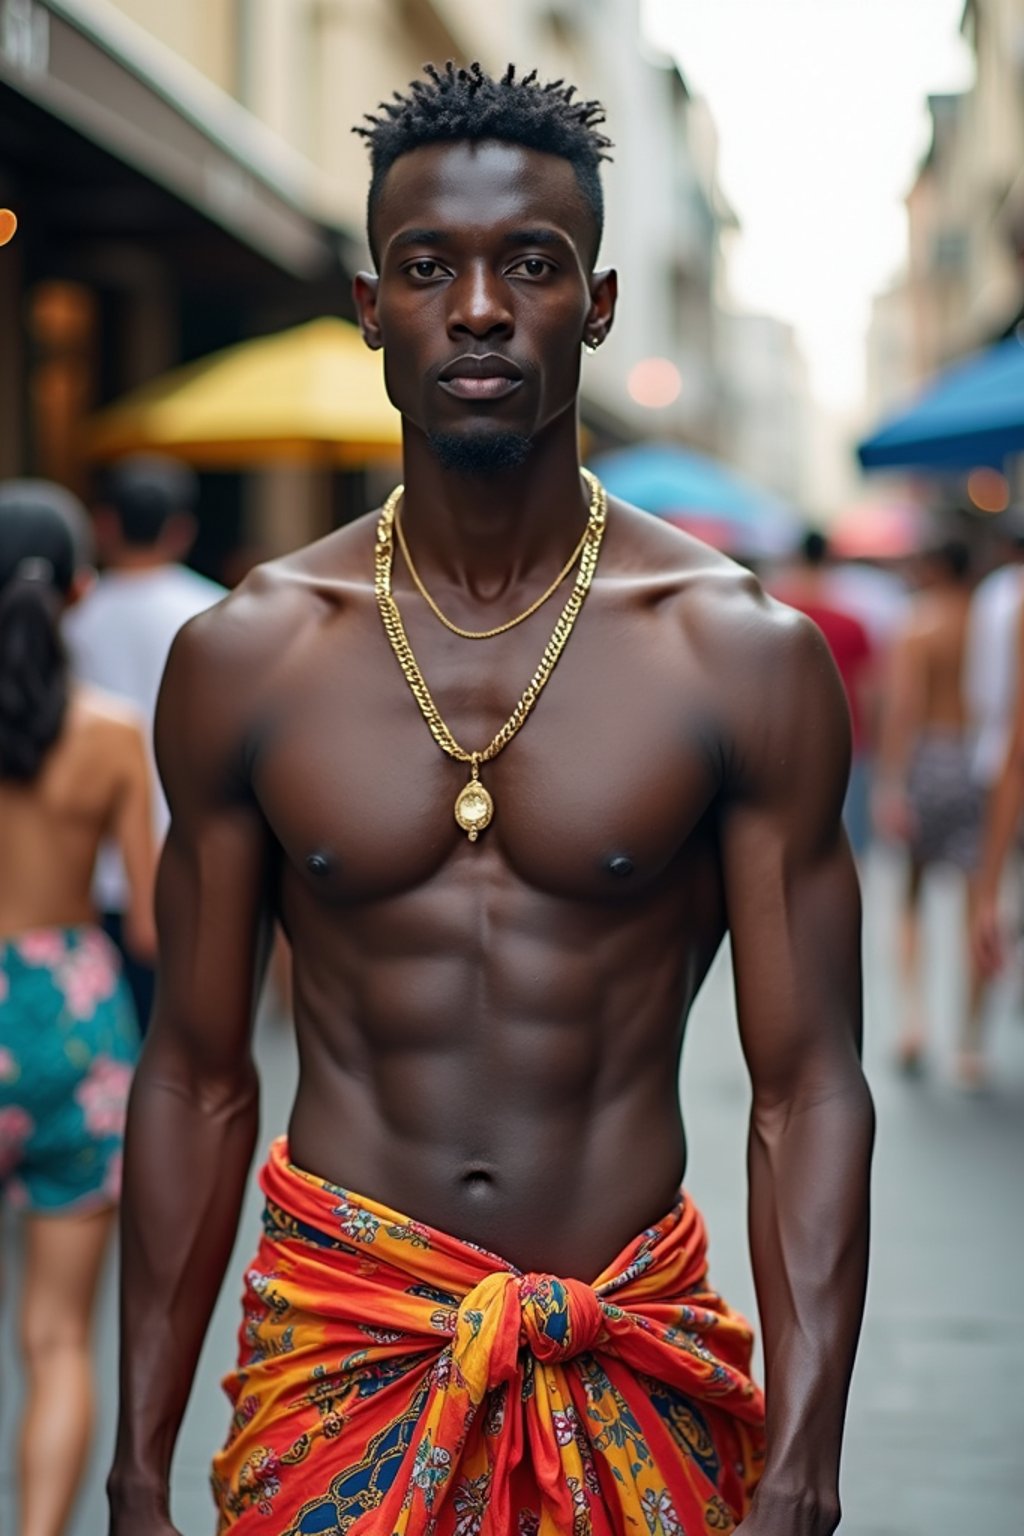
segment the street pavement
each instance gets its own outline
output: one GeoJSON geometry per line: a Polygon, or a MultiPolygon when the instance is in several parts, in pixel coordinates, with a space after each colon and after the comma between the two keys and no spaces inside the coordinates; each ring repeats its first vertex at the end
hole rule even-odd
{"type": "MultiPolygon", "coordinates": [[[[1024,1007],[1017,984],[1004,984],[990,1007],[994,1087],[984,1095],[963,1095],[949,1084],[953,1031],[964,993],[959,893],[954,880],[936,877],[926,896],[929,996],[936,1041],[928,1073],[917,1083],[896,1076],[889,1060],[900,1005],[892,967],[900,868],[879,853],[865,873],[866,1059],[880,1124],[874,1176],[873,1254],[867,1315],[850,1404],[843,1477],[843,1536],[941,1536],[1020,1531],[1024,1498],[1024,1344],[1024,1007]]],[[[693,1012],[681,1076],[691,1155],[687,1183],[709,1222],[713,1280],[734,1305],[756,1316],[745,1234],[745,1140],[749,1090],[737,1040],[728,955],[722,953],[693,1012]]],[[[181,1438],[174,1471],[173,1512],[183,1536],[207,1536],[213,1525],[206,1479],[209,1456],[226,1431],[226,1404],[217,1385],[233,1356],[241,1272],[255,1245],[260,1200],[252,1190],[226,1284],[214,1317],[181,1438]]],[[[116,1307],[111,1263],[99,1308],[100,1430],[93,1466],[69,1536],[101,1536],[106,1527],[102,1485],[113,1437],[116,1307]]],[[[10,1316],[16,1304],[17,1229],[8,1221],[4,1231],[8,1292],[0,1341],[4,1391],[0,1409],[0,1532],[16,1534],[10,1485],[18,1391],[10,1316]]],[[[257,1035],[263,1083],[263,1142],[283,1129],[295,1079],[294,1049],[288,1024],[265,1017],[257,1035]]]]}

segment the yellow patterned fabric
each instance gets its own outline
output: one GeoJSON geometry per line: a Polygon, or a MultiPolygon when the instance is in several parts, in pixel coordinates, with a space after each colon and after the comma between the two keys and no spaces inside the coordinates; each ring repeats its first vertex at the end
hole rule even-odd
{"type": "Polygon", "coordinates": [[[214,1462],[213,1483],[222,1529],[243,1536],[310,1536],[338,1532],[361,1536],[685,1536],[732,1531],[749,1506],[763,1460],[763,1397],[750,1377],[750,1328],[706,1283],[706,1238],[700,1214],[685,1195],[659,1223],[641,1233],[593,1283],[523,1272],[494,1255],[293,1167],[283,1139],[275,1143],[260,1179],[267,1199],[261,1248],[246,1278],[239,1369],[224,1382],[234,1411],[228,1443],[214,1462]]]}

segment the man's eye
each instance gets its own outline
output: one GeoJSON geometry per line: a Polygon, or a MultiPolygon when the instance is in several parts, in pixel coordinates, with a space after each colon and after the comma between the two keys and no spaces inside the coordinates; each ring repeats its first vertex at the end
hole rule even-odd
{"type": "Polygon", "coordinates": [[[410,269],[417,277],[428,279],[437,275],[441,270],[439,263],[432,259],[424,258],[412,263],[410,269]]]}
{"type": "Polygon", "coordinates": [[[542,258],[524,258],[512,268],[512,272],[532,278],[544,277],[552,269],[550,263],[542,258]]]}

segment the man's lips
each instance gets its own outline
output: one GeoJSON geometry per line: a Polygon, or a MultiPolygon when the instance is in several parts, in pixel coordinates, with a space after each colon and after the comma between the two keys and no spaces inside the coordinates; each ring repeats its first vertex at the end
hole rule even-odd
{"type": "Polygon", "coordinates": [[[466,355],[445,366],[438,377],[441,388],[458,398],[474,400],[492,400],[501,398],[515,391],[522,383],[522,373],[517,366],[498,354],[466,355]]]}

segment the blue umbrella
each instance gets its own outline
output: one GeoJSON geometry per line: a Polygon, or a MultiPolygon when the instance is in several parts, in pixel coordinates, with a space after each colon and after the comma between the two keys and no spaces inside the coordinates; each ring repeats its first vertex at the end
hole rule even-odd
{"type": "Polygon", "coordinates": [[[799,535],[799,525],[792,511],[782,501],[711,457],[674,444],[641,444],[601,456],[592,466],[609,493],[700,535],[726,549],[764,555],[782,553],[792,548],[799,535]]]}
{"type": "Polygon", "coordinates": [[[1024,341],[1019,332],[941,373],[909,409],[891,417],[857,448],[864,469],[899,468],[969,469],[979,466],[1001,467],[1009,455],[1024,452],[1024,341]]]}

